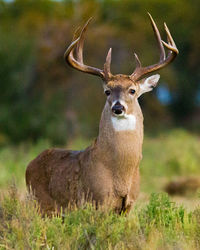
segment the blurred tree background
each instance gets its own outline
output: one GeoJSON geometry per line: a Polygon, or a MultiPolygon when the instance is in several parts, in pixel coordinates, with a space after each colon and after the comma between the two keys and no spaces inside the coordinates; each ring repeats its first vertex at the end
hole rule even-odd
{"type": "Polygon", "coordinates": [[[100,116],[105,100],[101,85],[101,80],[93,76],[81,73],[65,65],[63,55],[73,36],[73,32],[89,18],[93,16],[93,21],[88,30],[84,52],[86,64],[102,68],[108,49],[113,47],[112,72],[130,74],[134,69],[135,65],[133,52],[136,51],[144,65],[154,64],[159,58],[159,53],[152,29],[146,11],[150,12],[154,18],[164,39],[166,39],[163,24],[164,20],[170,29],[180,53],[175,62],[162,71],[159,87],[151,93],[140,98],[145,120],[145,129],[149,131],[155,131],[175,126],[183,126],[196,132],[200,132],[200,35],[199,31],[200,23],[200,0],[168,0],[164,1],[156,0],[126,0],[122,1],[112,0],[65,0],[61,1],[39,0],[24,0],[6,1],[0,0],[0,146],[9,143],[18,143],[22,141],[36,141],[42,138],[47,139],[56,144],[64,144],[68,141],[78,136],[92,137],[97,135],[100,116]]]}

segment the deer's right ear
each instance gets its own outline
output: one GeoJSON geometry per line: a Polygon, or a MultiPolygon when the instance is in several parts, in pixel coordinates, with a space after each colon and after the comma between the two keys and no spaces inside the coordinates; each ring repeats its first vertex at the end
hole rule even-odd
{"type": "Polygon", "coordinates": [[[161,75],[157,74],[152,76],[151,76],[142,81],[139,85],[140,87],[138,95],[138,97],[142,95],[142,94],[150,91],[153,90],[154,86],[155,88],[159,80],[160,76],[161,75]]]}

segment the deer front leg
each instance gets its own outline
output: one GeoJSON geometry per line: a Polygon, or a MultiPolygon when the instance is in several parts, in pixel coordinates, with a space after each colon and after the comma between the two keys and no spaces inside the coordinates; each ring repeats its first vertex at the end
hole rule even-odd
{"type": "Polygon", "coordinates": [[[129,213],[133,205],[139,194],[140,184],[140,177],[139,172],[139,168],[138,166],[133,176],[133,180],[131,185],[129,193],[124,197],[122,199],[122,206],[120,214],[121,213],[129,213]]]}

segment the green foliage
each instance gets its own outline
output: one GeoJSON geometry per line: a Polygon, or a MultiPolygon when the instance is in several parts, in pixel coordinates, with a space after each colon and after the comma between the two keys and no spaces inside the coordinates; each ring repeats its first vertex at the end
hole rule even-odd
{"type": "Polygon", "coordinates": [[[17,30],[11,33],[9,33],[3,30],[0,30],[0,51],[0,60],[1,64],[0,75],[1,82],[0,103],[0,133],[2,140],[0,137],[0,145],[11,142],[19,142],[25,140],[30,140],[34,141],[40,138],[48,138],[56,143],[64,143],[66,139],[67,128],[65,119],[62,114],[63,109],[62,105],[63,95],[58,91],[54,93],[54,97],[44,103],[44,93],[36,94],[35,91],[35,83],[36,79],[35,72],[36,51],[34,47],[34,42],[22,32],[17,30]]]}
{"type": "Polygon", "coordinates": [[[199,249],[199,210],[197,209],[193,212],[189,212],[185,209],[176,205],[164,194],[153,194],[148,204],[141,208],[135,207],[128,216],[115,214],[107,208],[103,207],[96,210],[90,203],[83,207],[77,208],[70,212],[65,210],[64,218],[59,215],[49,218],[48,217],[42,218],[39,213],[37,204],[33,199],[20,200],[16,189],[12,187],[10,193],[1,197],[0,201],[1,207],[0,222],[0,245],[1,249],[25,249],[29,248],[34,249],[114,249],[188,249],[199,249]]]}
{"type": "Polygon", "coordinates": [[[170,201],[168,195],[164,193],[159,194],[153,193],[152,192],[149,203],[143,211],[139,214],[140,220],[142,226],[148,233],[151,229],[151,227],[155,226],[159,228],[162,227],[168,228],[172,232],[176,226],[177,223],[182,224],[183,226],[184,220],[185,209],[182,207],[177,207],[177,206],[174,202],[170,201]]]}
{"type": "Polygon", "coordinates": [[[30,71],[30,65],[26,63],[31,60],[31,47],[30,40],[26,39],[22,34],[17,34],[21,37],[16,39],[16,33],[12,34],[0,30],[0,44],[1,42],[0,51],[0,59],[1,63],[0,76],[1,81],[0,104],[0,111],[1,115],[0,120],[0,131],[7,136],[8,134],[15,139],[17,132],[19,128],[19,123],[22,123],[24,126],[23,120],[26,118],[23,114],[24,109],[26,102],[25,98],[24,100],[28,71],[30,71]],[[21,116],[19,111],[21,110],[21,116]]]}

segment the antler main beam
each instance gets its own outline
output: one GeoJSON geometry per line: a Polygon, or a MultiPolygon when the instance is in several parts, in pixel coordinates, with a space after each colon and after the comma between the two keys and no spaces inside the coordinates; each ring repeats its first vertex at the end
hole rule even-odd
{"type": "Polygon", "coordinates": [[[157,41],[159,46],[160,54],[160,61],[156,64],[150,65],[152,66],[143,67],[142,68],[141,63],[136,53],[135,55],[136,63],[136,68],[135,70],[130,77],[131,77],[131,79],[135,81],[145,76],[146,74],[151,73],[160,69],[164,67],[173,61],[179,52],[174,41],[166,24],[167,23],[164,23],[164,27],[167,35],[167,39],[168,43],[164,42],[161,38],[159,31],[151,15],[148,13],[157,41]],[[164,46],[169,50],[167,57],[166,56],[164,46]]]}
{"type": "Polygon", "coordinates": [[[80,71],[98,76],[103,77],[103,71],[99,69],[89,66],[85,65],[83,62],[83,47],[85,38],[85,34],[88,25],[91,20],[91,17],[86,23],[83,28],[81,32],[79,37],[74,41],[73,41],[67,49],[64,55],[64,57],[67,63],[72,67],[80,71]],[[75,59],[74,55],[74,51],[76,55],[77,59],[75,59]],[[75,52],[74,50],[76,48],[75,52]]]}
{"type": "Polygon", "coordinates": [[[106,63],[104,65],[104,70],[103,70],[93,67],[86,65],[83,62],[83,49],[85,37],[85,33],[90,22],[92,18],[90,18],[86,23],[80,33],[80,36],[72,42],[68,48],[67,49],[64,55],[65,61],[72,67],[80,71],[91,74],[99,76],[103,79],[104,79],[111,76],[110,68],[111,58],[111,48],[109,51],[106,59],[106,63]],[[75,53],[75,57],[74,55],[75,53]]]}

